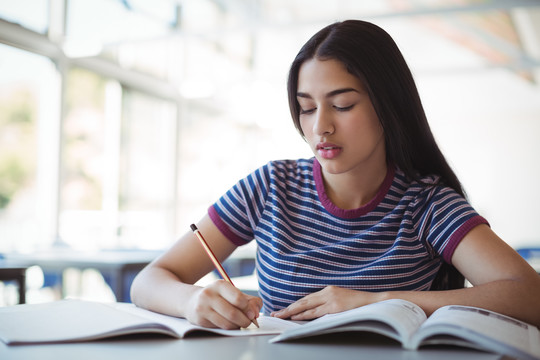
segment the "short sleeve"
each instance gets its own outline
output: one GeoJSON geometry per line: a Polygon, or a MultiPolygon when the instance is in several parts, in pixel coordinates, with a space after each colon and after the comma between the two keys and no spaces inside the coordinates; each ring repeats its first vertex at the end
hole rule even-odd
{"type": "Polygon", "coordinates": [[[415,222],[418,226],[418,233],[419,237],[435,256],[442,256],[445,262],[450,263],[455,249],[468,232],[478,225],[483,224],[489,224],[483,217],[478,214],[468,201],[451,188],[438,186],[433,186],[418,196],[414,212],[415,222]]]}
{"type": "Polygon", "coordinates": [[[255,228],[263,210],[268,192],[270,177],[270,171],[271,163],[268,163],[238,182],[209,208],[208,213],[213,222],[218,228],[230,241],[239,246],[245,244],[253,239],[255,228]]]}

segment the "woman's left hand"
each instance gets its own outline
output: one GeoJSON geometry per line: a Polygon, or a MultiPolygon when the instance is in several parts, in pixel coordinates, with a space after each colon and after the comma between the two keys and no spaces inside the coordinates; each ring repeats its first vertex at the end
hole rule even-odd
{"type": "Polygon", "coordinates": [[[336,313],[348,310],[374,302],[379,301],[378,296],[381,293],[373,293],[348,289],[335,286],[328,286],[317,292],[310,294],[288,306],[288,307],[279,311],[271,313],[272,316],[284,319],[299,320],[309,320],[317,318],[327,314],[336,313]]]}

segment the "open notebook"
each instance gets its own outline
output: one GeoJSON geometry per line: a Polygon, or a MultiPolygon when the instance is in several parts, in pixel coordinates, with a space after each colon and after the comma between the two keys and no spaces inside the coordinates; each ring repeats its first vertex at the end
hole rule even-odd
{"type": "Polygon", "coordinates": [[[123,335],[142,333],[164,334],[177,338],[182,338],[190,333],[201,332],[208,332],[228,336],[247,336],[277,334],[293,327],[300,326],[296,323],[262,315],[258,320],[260,328],[253,325],[245,329],[233,330],[213,329],[196,326],[183,319],[160,314],[143,309],[127,303],[106,303],[78,300],[61,300],[42,304],[29,304],[17,305],[0,309],[0,339],[8,345],[17,344],[87,341],[123,335]]]}

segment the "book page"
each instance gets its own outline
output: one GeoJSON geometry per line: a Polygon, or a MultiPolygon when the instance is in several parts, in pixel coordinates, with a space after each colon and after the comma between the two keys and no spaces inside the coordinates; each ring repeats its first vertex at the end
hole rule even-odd
{"type": "Polygon", "coordinates": [[[120,310],[145,318],[151,321],[163,324],[175,331],[181,338],[192,332],[201,331],[209,332],[221,335],[230,336],[244,336],[265,335],[278,334],[286,330],[300,326],[298,323],[264,315],[260,315],[258,319],[259,329],[253,323],[247,328],[233,330],[229,330],[213,328],[207,328],[191,324],[186,319],[174,317],[157,313],[140,308],[132,304],[122,303],[118,303],[111,305],[120,310]]]}
{"type": "Polygon", "coordinates": [[[421,327],[415,337],[416,346],[425,338],[439,333],[446,336],[432,339],[441,343],[444,338],[446,344],[453,343],[448,335],[452,335],[461,339],[455,344],[460,346],[464,344],[463,340],[473,343],[473,347],[520,357],[524,357],[524,353],[533,356],[531,357],[540,359],[540,334],[538,328],[510,317],[486,310],[473,307],[452,305],[444,307],[436,311],[421,327]]]}
{"type": "Polygon", "coordinates": [[[8,344],[17,343],[61,342],[70,341],[85,341],[128,333],[140,332],[141,328],[150,329],[156,333],[162,333],[175,336],[173,332],[158,324],[149,324],[148,320],[131,314],[119,311],[103,303],[74,300],[62,300],[47,303],[14,305],[9,307],[0,308],[0,339],[8,344]]]}
{"type": "Polygon", "coordinates": [[[141,333],[158,333],[180,338],[191,332],[201,331],[230,336],[247,336],[271,334],[278,334],[285,330],[299,325],[290,321],[262,316],[259,320],[260,329],[252,325],[246,329],[232,330],[212,329],[196,326],[190,323],[185,319],[167,316],[136,307],[132,304],[123,303],[106,303],[78,300],[61,300],[52,302],[39,304],[24,304],[0,308],[0,339],[7,344],[12,344],[87,341],[122,335],[141,333]]]}
{"type": "Polygon", "coordinates": [[[401,342],[408,339],[426,319],[426,315],[421,308],[414,304],[405,300],[391,299],[393,300],[382,301],[339,313],[326,315],[320,318],[307,323],[295,329],[287,330],[277,337],[272,339],[271,342],[276,342],[316,335],[344,331],[369,331],[387,336],[401,342]]]}

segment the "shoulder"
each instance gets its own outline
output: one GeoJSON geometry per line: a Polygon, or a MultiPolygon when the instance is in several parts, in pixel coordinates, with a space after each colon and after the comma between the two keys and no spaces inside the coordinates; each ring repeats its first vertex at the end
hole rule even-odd
{"type": "Polygon", "coordinates": [[[313,175],[313,159],[299,159],[297,160],[272,160],[256,169],[238,182],[234,187],[238,191],[243,191],[247,189],[258,189],[258,191],[267,192],[272,188],[278,188],[282,191],[286,188],[296,187],[312,183],[313,175]]]}
{"type": "Polygon", "coordinates": [[[463,217],[468,218],[478,215],[476,211],[466,198],[459,193],[454,189],[444,184],[439,176],[435,175],[424,176],[416,180],[407,180],[404,174],[399,169],[396,173],[395,183],[401,184],[403,193],[402,203],[407,209],[416,221],[424,221],[428,219],[431,221],[451,221],[457,217],[463,217]]]}
{"type": "Polygon", "coordinates": [[[397,169],[394,184],[398,184],[407,194],[413,201],[415,205],[420,206],[426,203],[439,202],[445,199],[449,200],[451,199],[462,202],[467,202],[467,200],[455,190],[443,183],[440,176],[436,175],[429,175],[423,176],[416,180],[408,180],[401,170],[397,169]]]}
{"type": "Polygon", "coordinates": [[[308,159],[294,159],[274,160],[267,163],[264,167],[266,167],[272,171],[278,174],[283,174],[291,175],[308,173],[313,171],[313,158],[308,159]]]}
{"type": "Polygon", "coordinates": [[[443,257],[446,262],[451,263],[452,256],[456,247],[470,230],[479,224],[488,224],[487,220],[480,216],[468,201],[454,189],[443,184],[439,176],[430,175],[408,183],[406,193],[410,196],[405,196],[410,202],[405,204],[418,237],[425,240],[425,245],[443,257]]]}
{"type": "Polygon", "coordinates": [[[313,158],[309,159],[283,160],[273,160],[264,165],[261,169],[270,179],[281,181],[299,181],[307,179],[312,179],[313,175],[313,158]]]}

